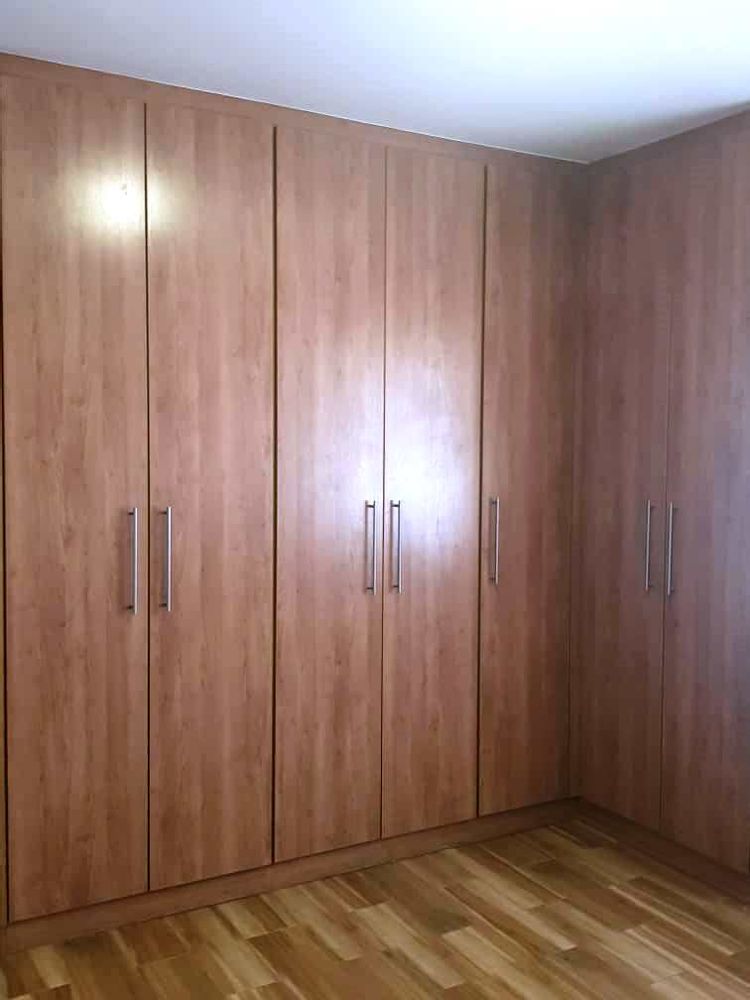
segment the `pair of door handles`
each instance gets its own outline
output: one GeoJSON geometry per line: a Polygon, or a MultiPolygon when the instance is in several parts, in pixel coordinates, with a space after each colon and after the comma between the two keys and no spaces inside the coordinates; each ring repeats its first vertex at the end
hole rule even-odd
{"type": "MultiPolygon", "coordinates": [[[[666,596],[671,597],[674,592],[673,558],[674,554],[674,527],[677,508],[671,501],[668,505],[667,530],[667,542],[665,563],[666,567],[666,596]]],[[[651,535],[652,515],[656,507],[649,499],[646,503],[646,517],[644,562],[645,566],[644,579],[646,593],[652,589],[651,572],[651,535]]]]}
{"type": "MultiPolygon", "coordinates": [[[[137,507],[133,507],[128,511],[131,525],[131,598],[128,608],[134,615],[138,614],[139,606],[139,512],[137,507]]],[[[160,605],[168,611],[172,612],[172,528],[173,508],[169,506],[160,512],[166,517],[165,536],[165,561],[164,592],[160,605]]]]}
{"type": "MultiPolygon", "coordinates": [[[[402,501],[390,501],[392,552],[392,589],[399,593],[403,591],[402,556],[402,501]],[[396,526],[394,530],[394,516],[396,516],[396,526]]],[[[490,497],[491,522],[493,526],[492,559],[490,570],[490,583],[497,585],[499,580],[500,532],[500,504],[499,497],[490,497]]],[[[370,535],[371,545],[369,556],[370,566],[366,592],[375,594],[377,587],[377,546],[376,501],[366,501],[366,513],[372,512],[372,523],[370,535]]]]}
{"type": "MultiPolygon", "coordinates": [[[[393,542],[392,547],[393,556],[392,573],[392,589],[398,593],[402,593],[402,542],[401,519],[401,501],[390,501],[391,529],[393,542]],[[397,527],[394,534],[393,524],[394,514],[397,515],[397,527]]],[[[372,512],[372,523],[370,535],[371,540],[369,578],[366,588],[366,592],[375,594],[377,590],[377,501],[366,501],[366,513],[372,512]]]]}

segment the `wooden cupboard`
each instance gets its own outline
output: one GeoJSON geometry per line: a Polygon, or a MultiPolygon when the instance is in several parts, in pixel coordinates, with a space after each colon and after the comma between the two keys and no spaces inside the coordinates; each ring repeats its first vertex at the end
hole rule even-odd
{"type": "Polygon", "coordinates": [[[581,520],[582,588],[577,654],[582,730],[580,761],[583,796],[647,825],[725,865],[747,873],[750,850],[750,644],[746,613],[750,597],[749,548],[750,399],[750,302],[746,279],[750,247],[750,124],[743,117],[602,166],[592,176],[589,263],[589,328],[584,385],[588,393],[581,520]]]}
{"type": "Polygon", "coordinates": [[[582,252],[582,191],[578,170],[563,171],[558,164],[512,157],[505,164],[488,167],[483,383],[481,616],[480,667],[479,812],[485,814],[560,798],[567,794],[571,512],[573,429],[573,384],[580,257],[582,252]]]}
{"type": "Polygon", "coordinates": [[[255,868],[256,885],[380,856],[490,828],[490,813],[565,796],[570,789],[746,873],[749,847],[748,497],[748,123],[744,118],[587,169],[184,92],[49,68],[2,77],[2,255],[9,917],[17,922],[130,895],[138,913],[180,898],[206,902],[255,868]],[[579,454],[572,456],[573,361],[579,361],[579,454]],[[568,777],[568,707],[573,714],[574,784],[568,777]],[[588,216],[585,290],[580,227],[588,216]],[[569,641],[577,672],[569,679],[569,641]]]}
{"type": "Polygon", "coordinates": [[[73,88],[3,79],[3,209],[5,434],[8,559],[8,625],[10,918],[22,919],[268,863],[271,859],[273,546],[273,136],[270,128],[226,115],[160,106],[149,114],[146,162],[143,105],[81,93],[73,88]],[[169,551],[164,512],[170,508],[169,551]]]}
{"type": "Polygon", "coordinates": [[[6,591],[9,914],[15,921],[145,890],[147,883],[147,456],[144,162],[143,104],[54,84],[2,78],[2,220],[6,591]]]}
{"type": "Polygon", "coordinates": [[[276,730],[276,859],[283,860],[380,837],[384,331],[385,150],[380,146],[302,130],[280,129],[277,138],[278,428],[276,730]]]}
{"type": "Polygon", "coordinates": [[[11,918],[15,920],[168,887],[470,818],[477,813],[478,579],[485,165],[471,157],[445,156],[302,129],[277,129],[227,111],[96,95],[47,81],[3,80],[3,220],[6,486],[11,918]]]}
{"type": "Polygon", "coordinates": [[[192,881],[270,863],[272,791],[274,419],[273,244],[273,136],[270,128],[237,116],[166,105],[147,110],[151,570],[150,607],[150,869],[152,889],[192,881]]]}
{"type": "Polygon", "coordinates": [[[469,160],[389,149],[387,165],[385,444],[386,553],[383,658],[383,835],[388,836],[465,819],[477,814],[477,723],[479,494],[484,185],[483,167],[469,160]]]}
{"type": "Polygon", "coordinates": [[[750,123],[745,118],[699,134],[672,158],[671,180],[679,233],[673,313],[670,375],[667,502],[672,505],[671,572],[667,587],[664,626],[664,733],[662,829],[668,836],[734,868],[747,871],[750,854],[750,484],[750,123]]]}
{"type": "Polygon", "coordinates": [[[673,233],[668,164],[658,156],[642,162],[606,164],[594,169],[589,181],[589,212],[586,340],[582,359],[584,406],[581,458],[584,466],[579,486],[580,605],[576,618],[574,663],[578,664],[579,790],[585,799],[656,830],[660,822],[662,714],[662,648],[668,361],[672,282],[664,235],[673,233]]]}

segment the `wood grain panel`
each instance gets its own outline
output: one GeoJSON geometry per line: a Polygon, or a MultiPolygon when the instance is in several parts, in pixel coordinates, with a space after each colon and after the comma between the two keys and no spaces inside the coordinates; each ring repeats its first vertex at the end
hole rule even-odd
{"type": "Polygon", "coordinates": [[[674,593],[667,601],[665,623],[664,750],[663,826],[665,834],[734,868],[747,871],[750,842],[750,516],[750,178],[750,122],[734,130],[707,134],[672,163],[671,177],[678,197],[681,240],[675,298],[670,403],[668,499],[677,506],[674,528],[674,593]]]}
{"type": "Polygon", "coordinates": [[[516,163],[488,169],[486,296],[484,350],[480,701],[480,813],[487,813],[559,798],[567,791],[573,376],[580,301],[576,290],[582,246],[582,194],[576,173],[539,160],[536,164],[516,163]],[[499,501],[499,513],[490,499],[499,501]]]}
{"type": "Polygon", "coordinates": [[[380,781],[382,621],[381,552],[382,548],[385,157],[382,148],[309,132],[283,129],[278,132],[278,542],[276,774],[276,860],[282,860],[377,838],[380,832],[380,781]],[[371,579],[373,530],[375,534],[376,593],[366,591],[371,579]],[[375,501],[375,517],[364,505],[375,501]]]}
{"type": "MultiPolygon", "coordinates": [[[[143,599],[137,616],[128,610],[131,588],[129,508],[138,507],[144,522],[147,502],[146,309],[144,234],[144,110],[138,102],[81,93],[71,88],[6,78],[2,80],[3,305],[7,556],[7,654],[10,894],[11,919],[26,918],[143,891],[146,886],[147,660],[147,606],[143,599]]],[[[145,598],[147,539],[142,530],[140,588],[145,598]]]]}
{"type": "MultiPolygon", "coordinates": [[[[403,591],[394,591],[394,567],[387,568],[384,625],[383,834],[387,836],[467,818],[476,814],[477,743],[479,489],[484,183],[483,169],[474,162],[389,149],[387,173],[386,444],[385,502],[401,502],[403,591]]],[[[395,518],[386,517],[387,552],[393,557],[396,545],[395,518]]]]}
{"type": "Polygon", "coordinates": [[[240,118],[162,106],[148,113],[149,352],[152,546],[151,581],[151,886],[161,887],[264,864],[271,856],[273,558],[273,321],[272,130],[240,118]],[[173,507],[173,609],[162,608],[165,574],[164,538],[166,505],[173,507]]]}
{"type": "Polygon", "coordinates": [[[674,235],[668,204],[669,170],[658,158],[594,168],[590,180],[587,327],[583,366],[583,433],[577,545],[580,549],[581,577],[573,661],[578,674],[580,746],[578,757],[580,790],[584,798],[652,828],[659,826],[660,788],[665,451],[670,306],[670,243],[674,235]],[[653,503],[651,541],[651,590],[645,590],[646,503],[653,503]]]}

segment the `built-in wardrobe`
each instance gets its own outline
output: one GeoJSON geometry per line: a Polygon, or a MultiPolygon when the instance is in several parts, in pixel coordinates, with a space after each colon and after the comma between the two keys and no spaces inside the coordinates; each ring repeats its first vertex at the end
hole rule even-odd
{"type": "Polygon", "coordinates": [[[747,877],[750,842],[750,117],[740,117],[590,167],[438,140],[0,55],[0,203],[2,230],[4,666],[7,863],[1,885],[8,948],[240,896],[417,852],[548,822],[593,806],[637,824],[639,841],[658,834],[747,877]]]}
{"type": "Polygon", "coordinates": [[[270,862],[273,676],[274,313],[272,130],[241,118],[166,106],[153,109],[145,133],[143,104],[34,81],[3,79],[3,265],[10,915],[15,920],[270,862]]]}
{"type": "Polygon", "coordinates": [[[577,782],[582,796],[747,875],[750,854],[750,353],[750,120],[743,116],[592,167],[589,176],[587,324],[582,369],[580,488],[577,492],[578,566],[573,661],[576,696],[577,782]]]}
{"type": "Polygon", "coordinates": [[[566,799],[569,793],[568,712],[574,385],[582,244],[582,167],[328,121],[308,115],[11,60],[1,65],[3,386],[8,882],[8,921],[44,939],[43,917],[76,913],[95,927],[103,903],[131,898],[141,914],[243,894],[235,873],[286,871],[301,859],[320,857],[321,873],[377,856],[371,853],[491,833],[498,813],[566,799]]]}

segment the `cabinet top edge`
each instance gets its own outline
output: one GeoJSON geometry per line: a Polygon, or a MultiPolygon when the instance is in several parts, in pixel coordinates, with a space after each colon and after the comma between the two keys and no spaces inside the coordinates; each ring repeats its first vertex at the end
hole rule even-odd
{"type": "Polygon", "coordinates": [[[69,85],[114,96],[134,98],[149,104],[168,103],[246,116],[271,125],[321,131],[386,145],[404,147],[427,152],[477,160],[489,165],[506,163],[512,160],[549,164],[550,168],[577,173],[585,171],[586,164],[532,153],[487,146],[374,124],[217,93],[42,60],[0,51],[0,75],[27,78],[60,85],[69,85]]]}

